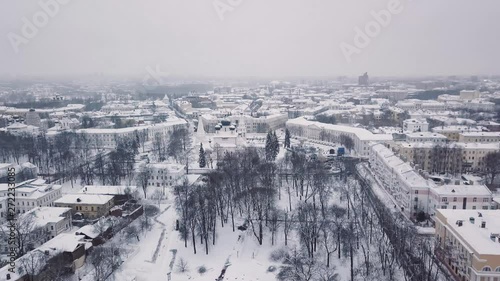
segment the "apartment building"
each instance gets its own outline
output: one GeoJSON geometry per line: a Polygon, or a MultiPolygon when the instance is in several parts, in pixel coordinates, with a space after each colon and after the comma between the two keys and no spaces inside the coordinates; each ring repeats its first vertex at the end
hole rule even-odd
{"type": "Polygon", "coordinates": [[[437,163],[445,160],[448,168],[442,168],[445,169],[452,170],[456,168],[461,167],[458,171],[469,172],[479,172],[485,170],[485,164],[484,159],[488,153],[494,152],[500,150],[500,143],[463,143],[441,144],[433,142],[426,142],[422,143],[416,142],[403,142],[398,144],[398,148],[396,148],[401,157],[402,157],[408,161],[419,165],[419,168],[429,172],[435,171],[437,163]],[[442,153],[443,155],[436,155],[436,153],[442,153]],[[436,161],[436,159],[441,159],[440,161],[436,161]]]}
{"type": "Polygon", "coordinates": [[[386,190],[395,200],[401,209],[409,216],[416,216],[418,212],[422,211],[430,215],[434,215],[436,209],[478,209],[476,210],[490,209],[492,205],[492,194],[486,186],[482,185],[437,185],[431,180],[425,178],[416,171],[410,165],[394,154],[393,151],[382,144],[372,144],[369,162],[372,171],[386,190]]]}
{"type": "Polygon", "coordinates": [[[95,219],[109,214],[109,210],[114,206],[113,196],[109,195],[91,194],[87,194],[79,193],[77,194],[68,194],[57,200],[53,203],[57,207],[66,207],[71,208],[73,213],[80,213],[86,218],[91,219],[95,219]]]}
{"type": "Polygon", "coordinates": [[[371,144],[369,162],[372,171],[382,184],[384,189],[394,198],[403,212],[410,217],[415,217],[419,211],[429,213],[430,192],[429,188],[435,186],[433,182],[425,179],[408,164],[395,155],[391,150],[382,144],[371,144]]]}
{"type": "Polygon", "coordinates": [[[431,188],[431,210],[430,214],[433,215],[437,209],[482,210],[488,210],[492,208],[493,197],[491,191],[484,185],[467,185],[439,185],[431,188]]]}
{"type": "Polygon", "coordinates": [[[457,281],[500,281],[500,210],[460,210],[440,209],[436,211],[435,221],[436,223],[436,230],[435,234],[438,245],[436,252],[439,259],[446,265],[457,281]]]}
{"type": "Polygon", "coordinates": [[[309,121],[302,117],[297,118],[286,121],[286,126],[289,130],[292,136],[299,137],[314,141],[339,142],[341,136],[344,135],[351,137],[354,142],[354,150],[357,155],[368,158],[370,155],[370,142],[382,142],[392,140],[392,135],[382,134],[374,134],[367,130],[366,129],[346,126],[327,124],[314,121],[309,121]],[[326,139],[325,136],[329,136],[326,139]]]}

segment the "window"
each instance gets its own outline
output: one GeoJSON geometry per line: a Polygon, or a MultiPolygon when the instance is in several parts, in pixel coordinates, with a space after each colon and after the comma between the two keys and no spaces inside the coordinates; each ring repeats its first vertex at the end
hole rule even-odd
{"type": "Polygon", "coordinates": [[[500,272],[500,267],[497,267],[495,270],[495,272],[500,272]]]}
{"type": "Polygon", "coordinates": [[[488,210],[490,208],[487,206],[483,206],[482,209],[484,210],[488,210]]]}
{"type": "Polygon", "coordinates": [[[452,209],[456,209],[456,205],[455,207],[454,205],[452,209]]]}
{"type": "Polygon", "coordinates": [[[415,190],[415,194],[418,194],[418,190],[415,190]]]}
{"type": "Polygon", "coordinates": [[[442,197],[442,202],[447,202],[447,198],[445,196],[443,199],[442,197]]]}
{"type": "Polygon", "coordinates": [[[477,198],[475,196],[473,199],[473,202],[477,202],[477,198]]]}
{"type": "Polygon", "coordinates": [[[488,272],[492,270],[491,269],[489,266],[484,266],[486,267],[483,267],[482,271],[488,272]]]}
{"type": "Polygon", "coordinates": [[[483,202],[489,202],[489,198],[483,198],[483,202]]]}
{"type": "Polygon", "coordinates": [[[476,208],[476,206],[472,206],[472,209],[475,210],[476,208]]]}
{"type": "Polygon", "coordinates": [[[457,202],[457,197],[454,197],[453,200],[453,202],[457,202]]]}

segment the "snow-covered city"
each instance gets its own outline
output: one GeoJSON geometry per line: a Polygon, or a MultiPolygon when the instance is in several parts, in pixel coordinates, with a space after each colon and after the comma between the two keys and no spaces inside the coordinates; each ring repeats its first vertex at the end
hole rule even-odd
{"type": "Polygon", "coordinates": [[[1,3],[9,8],[0,12],[5,42],[0,43],[0,111],[0,281],[206,281],[500,281],[500,72],[498,66],[499,41],[483,29],[500,26],[497,15],[500,3],[487,0],[481,10],[485,17],[471,11],[477,4],[455,1],[456,13],[444,4],[391,0],[320,3],[294,0],[278,3],[215,0],[202,4],[152,0],[143,2],[42,0],[38,3],[1,3]],[[449,21],[461,26],[459,34],[444,34],[449,21]],[[429,22],[417,28],[424,16],[429,22]],[[473,12],[473,19],[461,22],[473,12]],[[406,43],[405,51],[395,50],[406,43]]]}

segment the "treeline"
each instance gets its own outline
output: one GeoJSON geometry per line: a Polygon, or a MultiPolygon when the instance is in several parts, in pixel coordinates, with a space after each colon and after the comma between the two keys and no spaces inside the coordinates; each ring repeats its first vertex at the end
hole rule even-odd
{"type": "MultiPolygon", "coordinates": [[[[207,175],[201,185],[190,185],[187,181],[174,188],[175,200],[180,219],[180,232],[186,247],[190,240],[196,254],[197,239],[205,248],[205,253],[209,253],[209,243],[215,245],[217,228],[229,225],[235,232],[239,218],[244,220],[243,227],[249,229],[259,244],[263,245],[265,233],[269,231],[272,245],[280,230],[287,246],[291,230],[299,231],[302,243],[307,250],[308,255],[312,258],[322,235],[333,235],[331,229],[333,222],[346,214],[346,210],[328,203],[333,191],[332,185],[328,184],[330,177],[323,168],[320,162],[301,153],[288,152],[284,159],[278,162],[266,160],[266,150],[250,147],[230,153],[226,153],[215,170],[207,175]],[[281,200],[283,192],[288,206],[283,210],[278,207],[277,200],[281,200]]],[[[329,252],[333,252],[332,247],[329,252]]]]}
{"type": "MultiPolygon", "coordinates": [[[[19,164],[26,161],[34,164],[38,167],[40,175],[50,180],[60,179],[64,181],[80,178],[82,183],[90,185],[97,179],[103,184],[119,184],[121,180],[127,178],[132,179],[134,172],[134,164],[141,148],[145,153],[147,141],[150,141],[147,131],[136,131],[131,137],[115,137],[115,147],[111,149],[105,149],[100,138],[84,133],[78,133],[67,131],[49,137],[44,134],[35,136],[27,134],[21,135],[14,135],[0,131],[0,156],[3,162],[13,162],[19,164]]],[[[160,161],[164,161],[170,156],[179,161],[186,152],[190,144],[190,136],[188,130],[184,128],[174,130],[168,137],[157,133],[152,141],[152,154],[160,161]]]]}

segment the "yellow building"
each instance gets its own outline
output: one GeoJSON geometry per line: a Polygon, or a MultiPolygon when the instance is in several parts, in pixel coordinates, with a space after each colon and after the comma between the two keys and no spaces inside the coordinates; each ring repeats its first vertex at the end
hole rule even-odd
{"type": "Polygon", "coordinates": [[[500,281],[500,210],[461,210],[437,209],[435,218],[436,226],[436,239],[438,243],[436,250],[437,255],[453,274],[457,281],[500,281]]]}
{"type": "Polygon", "coordinates": [[[68,194],[59,199],[54,202],[56,207],[67,207],[72,208],[73,214],[78,213],[83,214],[84,218],[93,219],[108,215],[110,210],[114,205],[113,196],[109,195],[91,194],[84,194],[80,193],[78,194],[68,194]]]}
{"type": "Polygon", "coordinates": [[[482,127],[474,127],[462,125],[451,125],[449,126],[440,126],[432,128],[432,132],[439,133],[446,136],[450,141],[459,141],[460,137],[461,134],[474,132],[475,133],[484,131],[482,127]]]}

